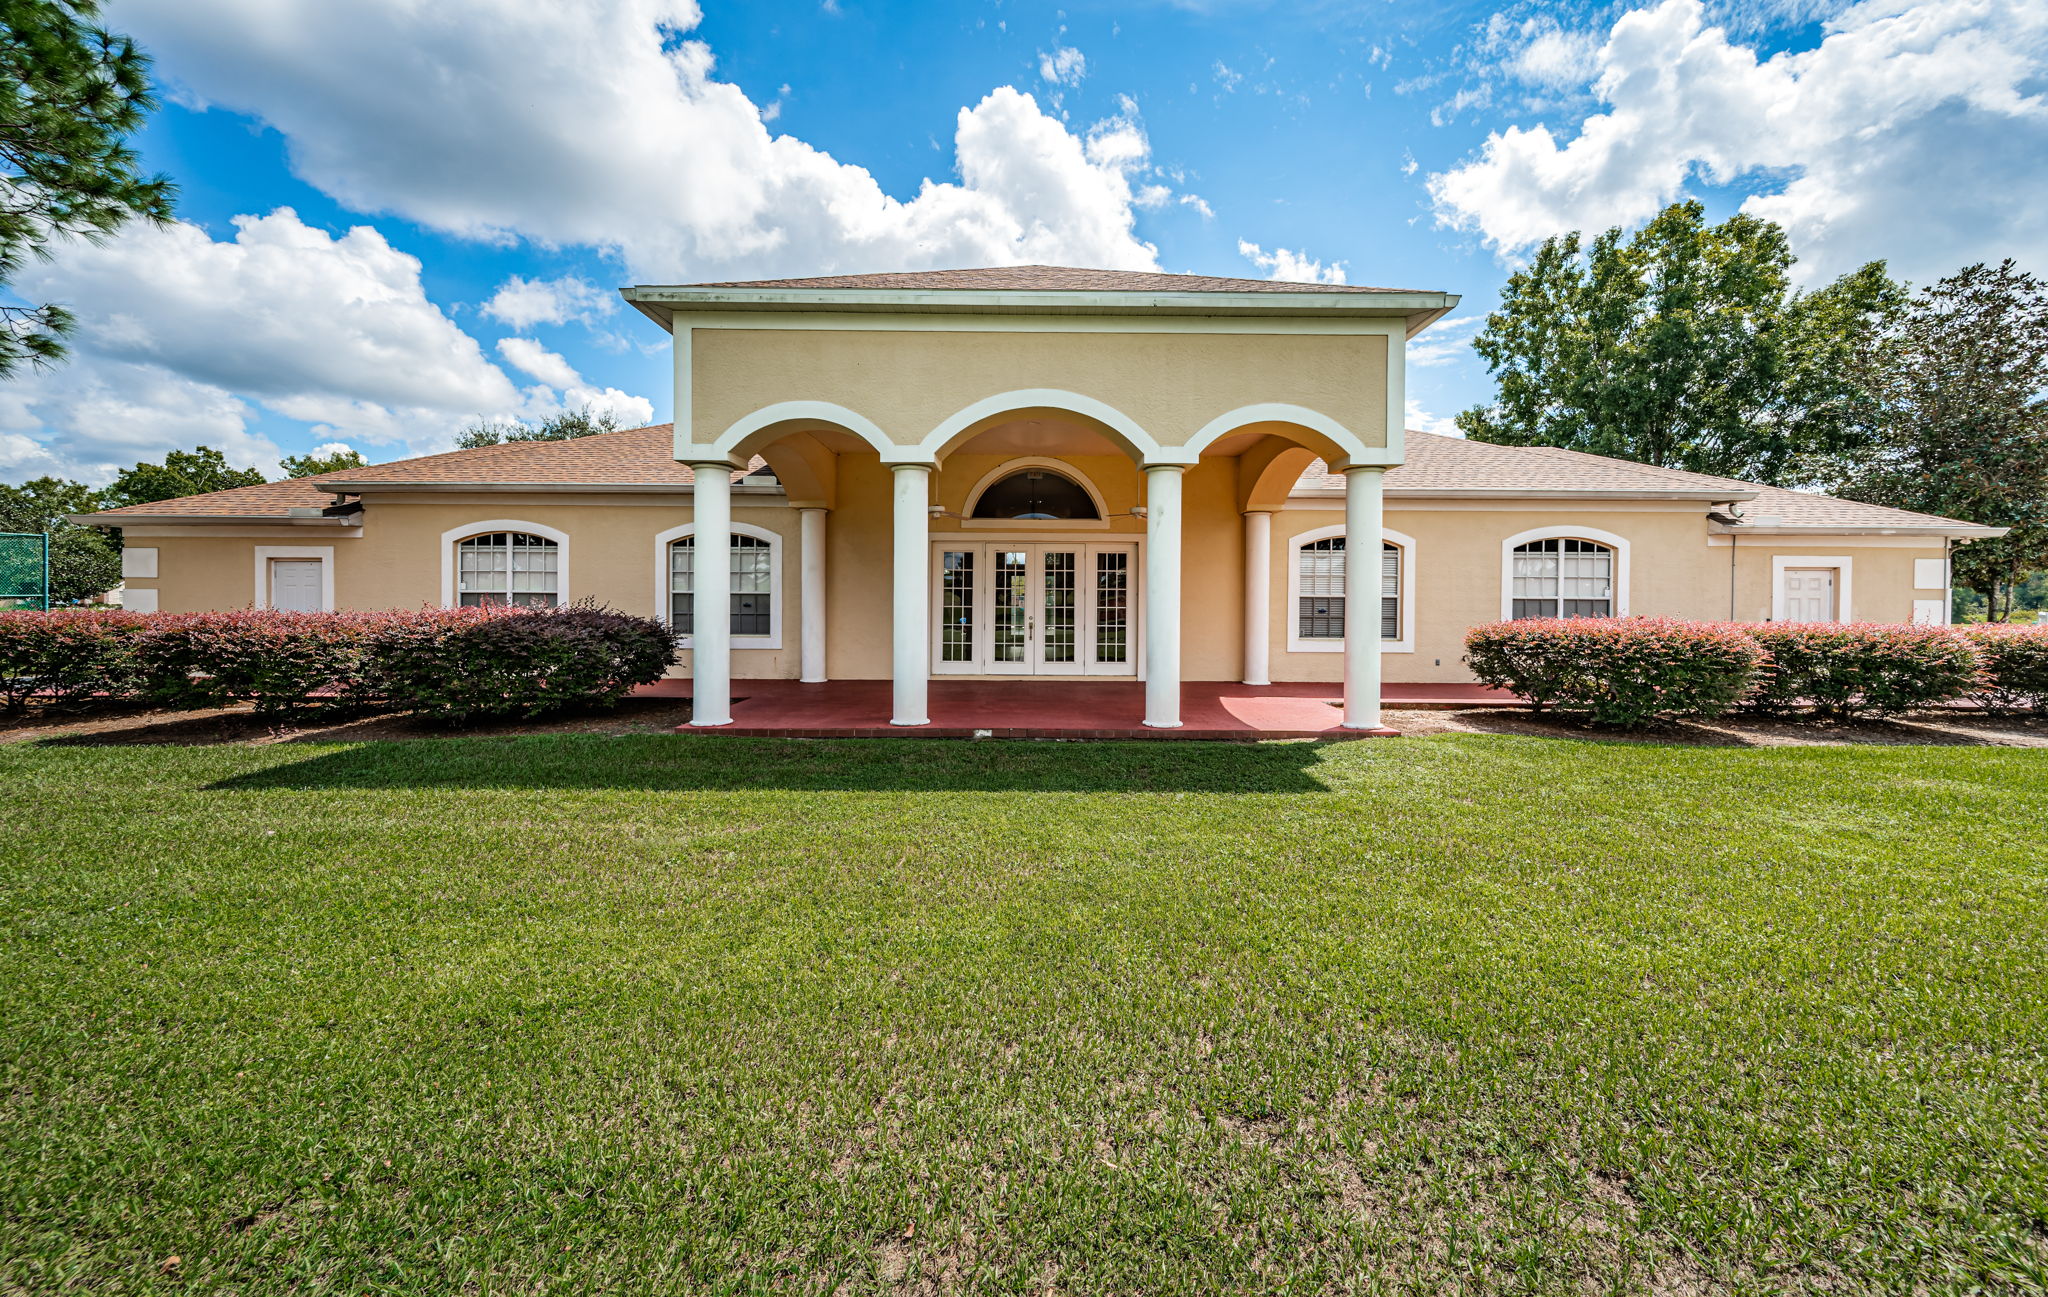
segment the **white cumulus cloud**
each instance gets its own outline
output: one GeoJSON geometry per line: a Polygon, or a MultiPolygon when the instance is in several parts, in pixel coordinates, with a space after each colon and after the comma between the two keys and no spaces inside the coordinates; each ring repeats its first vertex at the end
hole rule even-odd
{"type": "Polygon", "coordinates": [[[1238,244],[1238,252],[1274,280],[1294,282],[1340,284],[1347,282],[1343,262],[1333,262],[1326,264],[1300,252],[1278,247],[1269,253],[1257,243],[1241,239],[1238,244]]]}
{"type": "Polygon", "coordinates": [[[869,172],[768,127],[761,111],[737,86],[716,79],[712,50],[688,35],[702,17],[692,0],[619,0],[601,5],[539,5],[508,0],[351,0],[125,0],[119,17],[185,97],[257,116],[283,133],[299,176],[359,211],[389,212],[454,235],[592,248],[617,254],[636,279],[655,281],[1045,261],[1135,269],[1155,268],[1155,249],[1135,234],[1132,180],[1150,150],[1131,112],[1079,136],[1045,114],[1031,95],[1003,86],[958,113],[953,138],[957,179],[929,179],[907,200],[885,192],[869,172]]]}
{"type": "Polygon", "coordinates": [[[516,329],[526,329],[538,324],[559,324],[575,321],[589,322],[614,310],[618,301],[617,296],[579,275],[568,275],[548,280],[513,275],[506,280],[482,306],[483,313],[516,329]]]}
{"type": "Polygon", "coordinates": [[[306,224],[290,208],[234,218],[234,238],[217,241],[197,225],[134,226],[104,244],[67,244],[50,262],[31,263],[19,276],[24,295],[68,305],[79,318],[73,358],[0,387],[0,427],[9,475],[58,470],[101,481],[115,469],[178,447],[211,444],[239,465],[274,468],[279,448],[254,426],[263,411],[309,425],[314,437],[424,451],[444,449],[462,423],[475,416],[534,417],[577,405],[598,403],[644,423],[653,410],[645,399],[590,386],[562,359],[523,339],[535,354],[504,353],[542,382],[521,389],[424,293],[417,259],[394,248],[374,227],[357,226],[338,236],[306,224]]]}
{"type": "MultiPolygon", "coordinates": [[[[1762,57],[1707,20],[1699,0],[1664,0],[1618,18],[1592,60],[1591,93],[1604,107],[1571,130],[1514,126],[1492,133],[1476,158],[1428,180],[1439,223],[1476,232],[1495,249],[1511,254],[1559,231],[1639,223],[1698,184],[1752,184],[1743,209],[1785,225],[1809,275],[1830,275],[1880,256],[1914,279],[1929,279],[1986,256],[2014,255],[2035,265],[2048,260],[2048,227],[2038,217],[2048,205],[2048,8],[2025,0],[1864,0],[1832,18],[1815,48],[1762,57]]],[[[1537,55],[1524,47],[1522,75],[1554,85],[1576,65],[1578,53],[1560,45],[1537,55]]]]}
{"type": "Polygon", "coordinates": [[[550,351],[532,339],[514,336],[501,339],[495,346],[504,360],[543,383],[556,387],[569,388],[583,385],[581,376],[560,354],[550,351]]]}

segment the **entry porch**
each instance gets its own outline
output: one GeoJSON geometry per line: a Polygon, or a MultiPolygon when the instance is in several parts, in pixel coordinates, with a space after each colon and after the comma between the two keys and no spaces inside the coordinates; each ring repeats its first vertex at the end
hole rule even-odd
{"type": "MultiPolygon", "coordinates": [[[[891,725],[894,692],[890,680],[808,683],[786,680],[744,680],[733,683],[730,724],[709,730],[684,726],[685,732],[765,737],[852,738],[875,737],[1252,740],[1294,738],[1323,739],[1389,736],[1392,729],[1345,727],[1341,683],[1289,683],[1258,686],[1212,681],[1184,682],[1178,688],[1179,728],[1147,726],[1145,684],[1131,679],[1044,681],[933,679],[928,688],[929,725],[910,728],[891,725]]],[[[1524,705],[1511,694],[1474,685],[1392,685],[1382,687],[1382,705],[1417,707],[1524,705]]],[[[653,687],[664,694],[689,696],[692,682],[678,678],[653,687]]]]}

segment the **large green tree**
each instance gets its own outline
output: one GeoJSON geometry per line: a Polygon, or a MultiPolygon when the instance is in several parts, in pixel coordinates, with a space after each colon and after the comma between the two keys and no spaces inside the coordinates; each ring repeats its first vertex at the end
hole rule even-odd
{"type": "Polygon", "coordinates": [[[192,451],[171,451],[160,464],[140,463],[118,472],[113,483],[104,492],[105,508],[147,503],[264,483],[266,476],[256,469],[234,469],[220,451],[203,445],[192,451]]]}
{"type": "Polygon", "coordinates": [[[47,533],[50,538],[50,594],[53,605],[91,601],[121,583],[120,542],[100,530],[71,523],[67,516],[92,512],[103,507],[99,493],[81,482],[42,476],[18,486],[0,485],[0,532],[47,533]]]}
{"type": "Polygon", "coordinates": [[[1978,591],[1990,620],[2005,620],[2030,572],[2048,566],[2048,284],[2007,260],[1996,266],[1975,264],[1923,290],[1868,353],[1861,379],[1876,404],[1870,439],[1831,458],[1825,476],[1831,489],[1854,498],[2012,529],[2004,538],[1969,542],[1953,556],[1956,585],[1978,591]]]}
{"type": "Polygon", "coordinates": [[[301,456],[285,456],[281,461],[281,471],[287,480],[364,467],[367,462],[359,452],[346,447],[323,452],[317,450],[301,456]]]}
{"type": "Polygon", "coordinates": [[[1809,294],[1791,290],[1788,273],[1794,260],[1781,227],[1743,214],[1710,226],[1699,203],[1673,205],[1631,236],[1612,228],[1585,246],[1576,231],[1546,240],[1527,267],[1513,275],[1473,345],[1498,382],[1494,402],[1460,413],[1457,426],[1472,439],[1502,444],[1555,446],[1652,464],[1776,484],[1789,483],[1806,456],[1834,451],[1857,438],[1867,424],[1869,400],[1855,362],[1898,309],[1902,291],[1875,262],[1809,294]]]}
{"type": "Polygon", "coordinates": [[[517,421],[480,420],[464,428],[456,438],[458,448],[471,449],[510,442],[567,440],[618,431],[616,417],[611,411],[585,407],[556,414],[532,425],[517,421]]]}
{"type": "MultiPolygon", "coordinates": [[[[142,175],[128,140],[154,105],[145,57],[129,39],[97,26],[97,0],[0,0],[0,185],[0,286],[11,284],[28,256],[47,255],[51,241],[68,237],[103,238],[136,217],[159,222],[170,220],[174,188],[165,177],[142,175]]],[[[0,306],[0,378],[26,364],[44,364],[62,357],[73,317],[59,304],[0,306]]]]}

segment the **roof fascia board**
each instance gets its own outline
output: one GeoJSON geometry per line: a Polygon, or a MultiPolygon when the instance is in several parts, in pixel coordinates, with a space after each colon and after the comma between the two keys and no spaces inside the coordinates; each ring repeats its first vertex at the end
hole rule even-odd
{"type": "Polygon", "coordinates": [[[362,524],[356,517],[297,517],[282,513],[268,514],[83,514],[67,516],[67,520],[77,525],[103,527],[202,525],[270,525],[335,529],[359,528],[362,524]]]}
{"type": "Polygon", "coordinates": [[[1710,535],[1715,536],[1765,536],[1777,538],[1840,535],[1870,536],[1949,537],[1976,539],[1996,538],[2005,535],[2010,529],[1961,523],[1947,524],[1914,524],[1868,525],[1815,523],[1806,525],[1794,524],[1765,527],[1730,527],[1720,524],[1710,524],[1710,535]]]}
{"type": "Polygon", "coordinates": [[[916,311],[980,313],[1055,313],[1081,311],[1120,314],[1180,313],[1198,315],[1301,315],[1312,311],[1343,315],[1407,316],[1453,309],[1459,297],[1441,292],[1398,290],[1338,293],[1308,292],[1159,292],[1036,290],[699,289],[642,285],[620,290],[624,298],[652,316],[652,308],[698,311],[735,310],[916,311]]]}
{"type": "MultiPolygon", "coordinates": [[[[319,484],[321,489],[349,495],[403,493],[585,494],[669,494],[687,497],[692,489],[685,483],[572,483],[358,481],[347,483],[319,484]]],[[[785,492],[781,486],[747,486],[737,482],[731,487],[734,494],[753,496],[780,496],[785,492]]]]}
{"type": "MultiPolygon", "coordinates": [[[[1747,501],[1757,498],[1758,493],[1724,490],[1631,490],[1625,489],[1532,491],[1528,488],[1410,488],[1388,487],[1383,494],[1390,499],[1458,499],[1506,502],[1525,500],[1538,504],[1560,500],[1657,500],[1699,502],[1747,501]]],[[[1343,488],[1304,488],[1291,493],[1291,498],[1343,498],[1343,488]]]]}

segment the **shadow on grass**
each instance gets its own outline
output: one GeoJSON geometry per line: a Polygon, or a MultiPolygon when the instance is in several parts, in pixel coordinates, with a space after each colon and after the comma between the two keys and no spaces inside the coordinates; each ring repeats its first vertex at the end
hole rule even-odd
{"type": "Polygon", "coordinates": [[[1252,744],[1171,741],[1078,743],[904,740],[786,740],[664,736],[569,736],[376,742],[327,751],[226,778],[209,787],[229,791],[288,789],[587,789],[651,791],[791,790],[806,791],[1001,791],[1298,793],[1328,790],[1317,772],[1325,746],[1309,742],[1252,744]]]}

